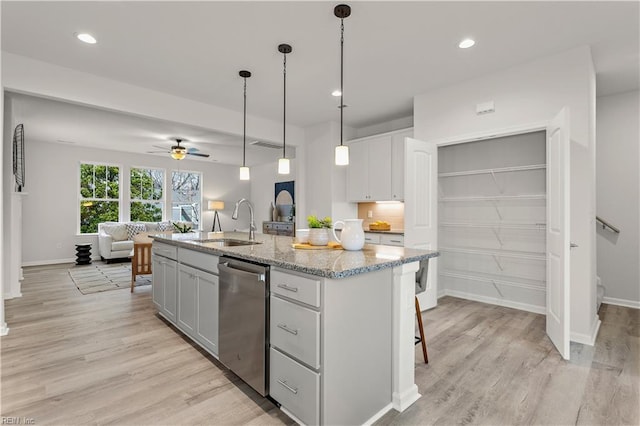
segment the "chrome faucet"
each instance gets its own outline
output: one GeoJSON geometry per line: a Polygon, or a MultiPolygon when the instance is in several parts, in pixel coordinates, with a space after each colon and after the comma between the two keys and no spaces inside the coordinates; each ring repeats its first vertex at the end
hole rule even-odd
{"type": "Polygon", "coordinates": [[[254,219],[254,212],[252,203],[248,199],[243,198],[236,202],[232,217],[233,221],[238,219],[238,213],[239,207],[243,202],[247,204],[249,208],[250,212],[250,222],[249,241],[255,241],[255,235],[256,227],[254,219]]]}

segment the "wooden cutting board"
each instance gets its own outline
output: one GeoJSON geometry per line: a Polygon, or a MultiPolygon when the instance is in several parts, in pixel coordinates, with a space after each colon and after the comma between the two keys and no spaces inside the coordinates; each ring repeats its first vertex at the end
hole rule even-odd
{"type": "Polygon", "coordinates": [[[335,242],[329,242],[328,245],[323,246],[319,246],[313,245],[306,243],[294,243],[292,244],[292,248],[297,249],[314,250],[331,249],[343,249],[341,245],[339,243],[335,242]]]}

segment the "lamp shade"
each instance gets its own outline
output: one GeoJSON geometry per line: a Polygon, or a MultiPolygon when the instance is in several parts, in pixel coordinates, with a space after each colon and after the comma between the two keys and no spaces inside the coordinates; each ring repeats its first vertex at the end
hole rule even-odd
{"type": "Polygon", "coordinates": [[[250,180],[250,171],[249,167],[243,166],[241,167],[240,168],[240,180],[250,180]]]}
{"type": "Polygon", "coordinates": [[[290,172],[290,162],[288,158],[280,158],[278,164],[278,173],[281,174],[289,174],[290,172]]]}
{"type": "Polygon", "coordinates": [[[223,210],[224,208],[224,201],[214,200],[212,201],[208,201],[208,209],[211,210],[223,210]]]}
{"type": "Polygon", "coordinates": [[[349,150],[348,146],[344,145],[339,145],[335,147],[335,164],[338,165],[349,165],[349,150]]]}

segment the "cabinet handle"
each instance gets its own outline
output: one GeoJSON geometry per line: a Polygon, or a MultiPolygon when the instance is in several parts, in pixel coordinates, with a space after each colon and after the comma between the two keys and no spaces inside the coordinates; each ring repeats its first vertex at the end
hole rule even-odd
{"type": "Polygon", "coordinates": [[[397,243],[401,243],[403,241],[397,240],[388,240],[391,242],[397,243]]]}
{"type": "Polygon", "coordinates": [[[286,324],[278,324],[277,327],[289,333],[294,335],[298,335],[298,330],[291,329],[286,326],[286,324]]]}
{"type": "Polygon", "coordinates": [[[298,292],[298,288],[294,287],[291,287],[285,284],[278,284],[277,287],[281,288],[288,291],[294,292],[298,292]]]}
{"type": "Polygon", "coordinates": [[[290,391],[295,394],[299,393],[298,392],[298,389],[290,386],[285,381],[278,379],[277,382],[290,391]]]}

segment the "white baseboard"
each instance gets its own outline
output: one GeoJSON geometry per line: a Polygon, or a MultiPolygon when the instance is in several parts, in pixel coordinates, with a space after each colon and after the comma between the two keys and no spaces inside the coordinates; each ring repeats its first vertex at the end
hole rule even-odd
{"type": "Polygon", "coordinates": [[[640,301],[635,301],[623,299],[614,298],[608,297],[604,297],[602,303],[632,308],[636,309],[640,309],[640,301]]]}
{"type": "Polygon", "coordinates": [[[10,330],[6,323],[3,323],[0,327],[0,336],[4,336],[8,334],[9,330],[10,330]]]}
{"type": "Polygon", "coordinates": [[[451,296],[485,303],[517,309],[539,314],[546,314],[546,307],[542,307],[525,303],[505,300],[497,298],[482,296],[476,294],[447,289],[443,289],[443,295],[447,295],[451,296]]]}
{"type": "Polygon", "coordinates": [[[601,321],[596,314],[596,316],[592,328],[591,332],[588,334],[574,333],[573,331],[570,336],[570,339],[572,342],[579,343],[591,346],[594,346],[601,324],[601,321]]]}
{"type": "Polygon", "coordinates": [[[4,296],[4,300],[10,300],[10,299],[22,297],[22,293],[20,292],[16,293],[5,293],[4,296]]]}

